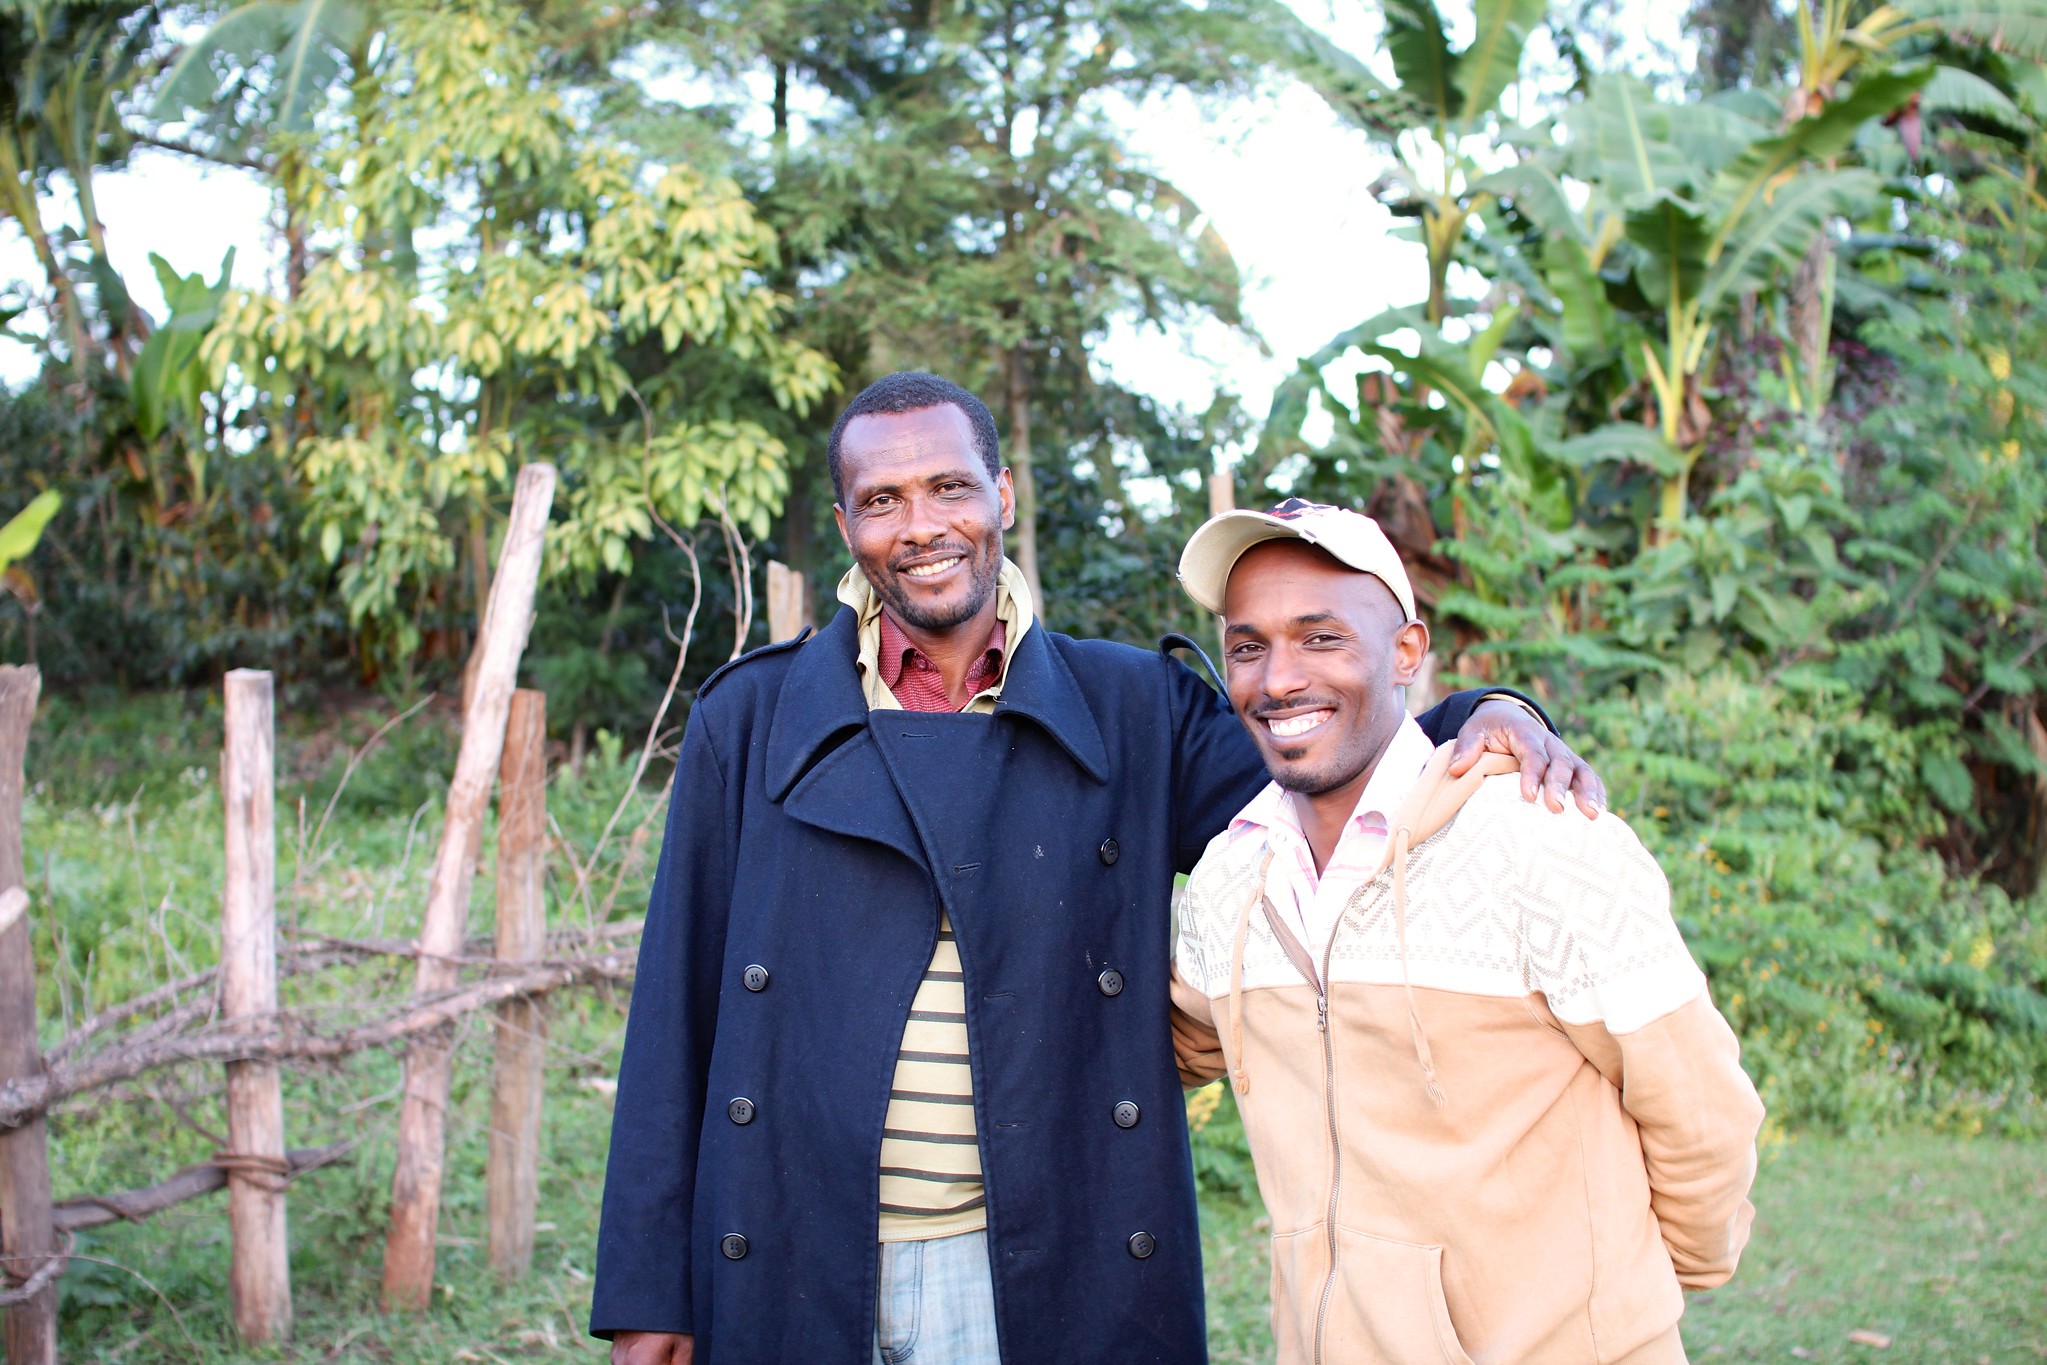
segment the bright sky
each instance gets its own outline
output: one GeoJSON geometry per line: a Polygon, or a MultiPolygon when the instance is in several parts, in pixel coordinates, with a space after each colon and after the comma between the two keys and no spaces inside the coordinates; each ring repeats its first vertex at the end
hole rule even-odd
{"type": "MultiPolygon", "coordinates": [[[[1097,352],[1096,362],[1116,378],[1158,398],[1199,411],[1219,386],[1238,394],[1254,417],[1263,417],[1272,390],[1301,357],[1382,308],[1418,301],[1425,288],[1420,247],[1390,239],[1392,221],[1368,191],[1386,163],[1308,91],[1286,86],[1225,109],[1204,111],[1186,98],[1153,101],[1131,113],[1132,146],[1205,210],[1246,274],[1245,315],[1267,348],[1217,323],[1175,333],[1120,327],[1097,352]]],[[[226,249],[236,248],[235,283],[279,285],[280,256],[270,221],[271,197],[252,174],[206,168],[175,154],[140,148],[129,169],[97,180],[113,263],[142,307],[160,319],[165,306],[148,258],[153,249],[179,271],[214,278],[226,249]]],[[[1297,11],[1354,53],[1377,52],[1375,7],[1352,0],[1288,0],[1297,11]]],[[[1681,5],[1655,0],[1627,0],[1631,29],[1649,50],[1681,51],[1681,5]]],[[[0,221],[0,300],[6,281],[39,279],[40,271],[17,224],[0,221]]],[[[17,387],[35,373],[32,352],[20,343],[0,339],[0,381],[17,387]]],[[[1460,41],[1471,28],[1467,8],[1452,32],[1460,41]]],[[[53,202],[51,222],[69,205],[53,202]]]]}

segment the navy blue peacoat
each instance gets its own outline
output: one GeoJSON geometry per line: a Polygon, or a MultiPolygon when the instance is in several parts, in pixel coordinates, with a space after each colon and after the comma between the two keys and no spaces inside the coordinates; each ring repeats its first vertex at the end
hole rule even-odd
{"type": "MultiPolygon", "coordinates": [[[[1196,1363],[1206,1359],[1198,1221],[1182,1101],[1169,1035],[1169,902],[1173,880],[1266,780],[1255,750],[1223,699],[1172,656],[1032,628],[1018,645],[992,716],[868,711],[856,673],[856,616],[845,609],[817,636],[748,654],[702,687],[684,733],[664,846],[646,921],[619,1082],[597,1260],[592,1330],[693,1332],[699,1364],[870,1365],[876,1321],[879,1148],[898,1045],[944,909],[951,915],[963,964],[996,1306],[1005,1360],[1196,1363]],[[1124,1101],[1139,1107],[1133,1127],[1112,1117],[1124,1101]]],[[[1460,693],[1423,718],[1433,738],[1453,735],[1481,694],[1460,693]]]]}

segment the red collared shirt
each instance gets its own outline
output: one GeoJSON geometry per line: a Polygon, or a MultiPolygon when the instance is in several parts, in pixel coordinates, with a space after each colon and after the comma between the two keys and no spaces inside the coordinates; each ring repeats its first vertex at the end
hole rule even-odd
{"type": "Polygon", "coordinates": [[[878,667],[880,678],[904,709],[913,712],[959,712],[981,693],[1000,684],[1007,636],[1003,622],[996,620],[987,650],[971,665],[965,680],[965,701],[955,704],[947,693],[942,674],[935,664],[909,640],[887,609],[880,612],[878,667]]]}

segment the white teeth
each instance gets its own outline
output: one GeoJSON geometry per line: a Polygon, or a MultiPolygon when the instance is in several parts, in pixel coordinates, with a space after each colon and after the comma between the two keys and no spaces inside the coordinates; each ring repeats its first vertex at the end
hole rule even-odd
{"type": "Polygon", "coordinates": [[[911,576],[926,577],[934,576],[947,570],[961,562],[959,556],[927,565],[910,568],[905,572],[911,576]]]}
{"type": "Polygon", "coordinates": [[[1267,720],[1267,725],[1273,735],[1280,738],[1293,737],[1303,734],[1325,722],[1333,714],[1330,710],[1324,709],[1289,718],[1267,720]]]}

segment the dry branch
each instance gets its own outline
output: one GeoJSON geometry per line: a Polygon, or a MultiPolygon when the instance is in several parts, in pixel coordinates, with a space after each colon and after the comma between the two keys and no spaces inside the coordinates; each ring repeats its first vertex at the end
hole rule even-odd
{"type": "Polygon", "coordinates": [[[295,1012],[284,1011],[247,1031],[232,1031],[216,1025],[185,1034],[132,1045],[113,1045],[78,1061],[0,1085],[0,1130],[17,1128],[64,1101],[161,1068],[190,1063],[219,1064],[234,1060],[333,1061],[364,1050],[390,1045],[445,1025],[464,1015],[509,1000],[603,980],[619,981],[631,978],[638,947],[632,944],[589,956],[538,962],[524,971],[474,982],[451,990],[384,1003],[366,1022],[335,1032],[318,1031],[295,1012]]]}
{"type": "MultiPolygon", "coordinates": [[[[230,1163],[208,1161],[182,1168],[166,1180],[150,1186],[103,1196],[79,1196],[54,1205],[55,1225],[62,1232],[73,1232],[120,1221],[138,1222],[175,1205],[218,1191],[227,1185],[230,1163]]],[[[283,1179],[288,1181],[308,1172],[344,1159],[355,1145],[351,1140],[316,1148],[292,1149],[285,1153],[283,1179]]]]}

